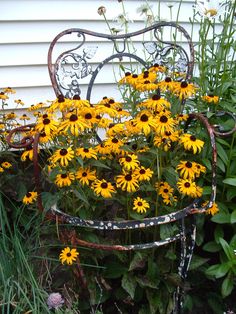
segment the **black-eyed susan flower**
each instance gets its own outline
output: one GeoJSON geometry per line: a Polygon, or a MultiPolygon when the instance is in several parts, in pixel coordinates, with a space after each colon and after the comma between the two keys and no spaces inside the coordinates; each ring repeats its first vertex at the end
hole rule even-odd
{"type": "Polygon", "coordinates": [[[96,180],[96,170],[92,170],[88,167],[89,168],[79,168],[77,172],[75,174],[76,179],[78,179],[81,184],[84,185],[89,185],[90,183],[91,182],[96,180]]]}
{"type": "Polygon", "coordinates": [[[84,120],[89,127],[90,128],[92,128],[98,121],[96,117],[97,115],[97,113],[95,109],[91,107],[86,107],[82,109],[78,112],[78,113],[79,116],[83,117],[84,120]]]}
{"type": "Polygon", "coordinates": [[[72,265],[74,261],[75,262],[77,258],[77,257],[79,254],[76,249],[72,248],[71,250],[69,247],[65,247],[67,248],[64,248],[61,252],[59,256],[59,260],[60,260],[62,264],[67,263],[68,265],[72,265]]]}
{"type": "Polygon", "coordinates": [[[116,137],[111,137],[107,139],[106,139],[104,143],[105,146],[108,150],[109,148],[110,153],[119,154],[123,153],[122,152],[121,148],[124,144],[124,142],[116,137]]]}
{"type": "Polygon", "coordinates": [[[113,193],[115,193],[116,192],[114,186],[109,182],[104,179],[100,180],[95,180],[92,184],[92,186],[91,186],[95,194],[99,196],[100,195],[105,198],[111,198],[113,193]]]}
{"type": "Polygon", "coordinates": [[[3,173],[4,172],[4,168],[0,166],[0,173],[3,173]]]}
{"type": "Polygon", "coordinates": [[[107,130],[106,135],[109,137],[114,137],[118,135],[118,134],[122,134],[124,131],[125,130],[124,123],[119,123],[115,124],[111,124],[109,125],[109,129],[107,130]]]}
{"type": "Polygon", "coordinates": [[[0,92],[0,99],[5,100],[9,99],[9,98],[4,92],[0,92]]]}
{"type": "Polygon", "coordinates": [[[30,120],[30,117],[26,114],[24,114],[20,116],[19,119],[25,121],[30,120]]]}
{"type": "Polygon", "coordinates": [[[197,167],[195,162],[187,161],[179,161],[181,162],[177,165],[176,169],[180,171],[180,175],[183,179],[187,179],[194,180],[198,171],[197,167]]]}
{"type": "Polygon", "coordinates": [[[135,192],[139,187],[138,181],[137,177],[133,174],[131,173],[123,172],[123,174],[117,176],[116,179],[116,183],[117,187],[122,189],[124,191],[131,192],[135,192]]]}
{"type": "Polygon", "coordinates": [[[74,157],[74,152],[71,147],[67,147],[69,148],[62,148],[55,151],[53,155],[49,158],[50,162],[55,163],[59,162],[62,167],[67,167],[69,163],[74,157]]]}
{"type": "Polygon", "coordinates": [[[26,161],[27,158],[32,161],[33,159],[34,154],[33,149],[33,148],[30,144],[29,147],[28,145],[23,153],[22,152],[21,159],[22,161],[26,161]]]}
{"type": "Polygon", "coordinates": [[[196,183],[191,180],[187,179],[179,179],[177,183],[178,188],[181,194],[185,195],[190,196],[196,195],[197,191],[197,188],[196,183]]]}
{"type": "Polygon", "coordinates": [[[153,111],[157,111],[159,112],[164,110],[165,109],[169,109],[171,106],[170,101],[169,103],[166,99],[162,98],[160,94],[155,94],[152,96],[153,97],[142,102],[139,106],[143,106],[153,111]]]}
{"type": "Polygon", "coordinates": [[[153,81],[154,83],[157,77],[157,75],[155,71],[151,71],[145,70],[144,72],[138,75],[137,82],[142,83],[146,80],[148,80],[153,83],[153,81]]]}
{"type": "Polygon", "coordinates": [[[150,91],[152,91],[157,90],[158,86],[157,84],[152,82],[149,80],[145,80],[144,82],[139,82],[138,80],[134,86],[135,89],[141,92],[150,91]]]}
{"type": "Polygon", "coordinates": [[[166,112],[161,112],[160,114],[155,117],[156,121],[155,132],[159,135],[163,136],[166,132],[170,132],[170,133],[174,132],[174,128],[176,124],[175,120],[170,116],[170,112],[168,111],[164,111],[166,112]]]}
{"type": "Polygon", "coordinates": [[[47,143],[52,140],[53,136],[52,134],[51,136],[47,135],[44,131],[42,132],[40,132],[39,141],[39,143],[44,144],[42,143],[47,143]]]}
{"type": "MultiPolygon", "coordinates": [[[[219,211],[219,210],[218,206],[216,202],[214,202],[211,207],[207,209],[205,213],[208,214],[212,215],[212,216],[218,213],[219,211]]],[[[207,202],[205,202],[204,201],[203,206],[205,206],[209,203],[207,202]]]]}
{"type": "Polygon", "coordinates": [[[121,84],[130,84],[130,80],[132,76],[133,75],[129,72],[126,72],[124,77],[120,79],[118,83],[121,84]]]}
{"type": "Polygon", "coordinates": [[[65,172],[67,173],[61,173],[56,175],[55,182],[55,183],[58,187],[62,187],[69,186],[73,183],[72,182],[75,178],[74,174],[70,172],[65,172]]]}
{"type": "Polygon", "coordinates": [[[53,133],[57,131],[59,124],[56,120],[53,120],[53,119],[50,115],[46,114],[43,115],[38,118],[38,119],[37,123],[35,127],[36,131],[40,132],[44,132],[49,136],[53,133]]]}
{"type": "Polygon", "coordinates": [[[79,95],[74,95],[72,100],[71,101],[71,106],[72,108],[81,109],[90,107],[90,104],[88,100],[81,99],[79,95]]]}
{"type": "Polygon", "coordinates": [[[140,167],[139,167],[134,170],[134,174],[138,180],[139,181],[150,181],[151,178],[154,172],[149,168],[146,168],[142,166],[140,167]]]}
{"type": "Polygon", "coordinates": [[[175,83],[170,77],[166,77],[163,81],[158,82],[158,87],[162,92],[171,91],[172,91],[175,83]]]}
{"type": "Polygon", "coordinates": [[[14,94],[17,92],[15,90],[10,87],[6,87],[8,88],[4,88],[3,92],[6,93],[10,94],[14,94]]]}
{"type": "Polygon", "coordinates": [[[163,73],[166,72],[166,67],[158,64],[159,63],[156,63],[149,68],[149,72],[159,72],[163,73]]]}
{"type": "Polygon", "coordinates": [[[132,170],[136,169],[139,165],[140,163],[138,159],[138,156],[134,154],[129,154],[123,157],[119,158],[119,162],[120,164],[123,168],[124,169],[129,171],[132,170]]]}
{"type": "Polygon", "coordinates": [[[148,111],[144,110],[145,111],[140,112],[133,121],[135,126],[139,131],[144,133],[147,136],[151,131],[155,129],[156,125],[156,121],[152,114],[148,111]]]}
{"type": "Polygon", "coordinates": [[[219,101],[219,96],[214,95],[210,94],[208,95],[202,96],[202,100],[208,103],[212,103],[217,104],[219,101]]]}
{"type": "Polygon", "coordinates": [[[38,193],[33,191],[31,192],[27,192],[27,194],[23,197],[22,202],[27,205],[29,204],[33,204],[37,199],[38,193]]]}
{"type": "Polygon", "coordinates": [[[97,159],[97,152],[94,148],[90,147],[91,148],[85,148],[81,147],[81,148],[76,149],[76,156],[78,156],[82,158],[83,159],[87,158],[88,159],[97,159]]]}
{"type": "Polygon", "coordinates": [[[155,185],[158,195],[160,195],[163,197],[161,198],[166,198],[171,199],[169,198],[173,197],[173,195],[174,189],[170,186],[168,182],[157,182],[155,185]]]}
{"type": "Polygon", "coordinates": [[[77,137],[87,128],[89,128],[89,125],[86,120],[82,117],[81,117],[74,113],[70,113],[66,115],[66,119],[60,123],[59,131],[68,132],[68,129],[71,133],[71,134],[77,137]]]}
{"type": "Polygon", "coordinates": [[[17,104],[18,104],[22,105],[23,107],[24,103],[21,99],[18,99],[13,101],[17,104]]]}
{"type": "Polygon", "coordinates": [[[181,82],[175,82],[174,86],[173,84],[173,90],[172,88],[173,93],[177,95],[181,100],[184,99],[188,98],[196,94],[197,87],[192,84],[185,82],[187,81],[183,81],[181,82]]]}
{"type": "Polygon", "coordinates": [[[188,114],[177,114],[175,117],[175,118],[178,122],[187,121],[187,120],[189,116],[188,114]]]}
{"type": "Polygon", "coordinates": [[[4,117],[8,120],[12,120],[17,118],[17,116],[15,112],[11,112],[9,113],[4,117]]]}
{"type": "Polygon", "coordinates": [[[200,173],[205,173],[206,171],[206,167],[196,162],[195,161],[196,171],[196,177],[198,177],[202,174],[200,173]]]}
{"type": "Polygon", "coordinates": [[[202,149],[204,145],[204,141],[201,140],[196,138],[195,136],[187,133],[185,133],[180,136],[180,143],[183,144],[184,148],[189,151],[193,151],[194,154],[199,153],[202,149]]]}
{"type": "Polygon", "coordinates": [[[6,161],[1,163],[1,167],[2,167],[6,169],[13,167],[12,166],[12,164],[6,161]]]}
{"type": "Polygon", "coordinates": [[[141,213],[146,213],[146,212],[150,207],[149,203],[145,200],[143,198],[137,197],[136,197],[133,202],[133,210],[137,212],[143,214],[141,213]]]}

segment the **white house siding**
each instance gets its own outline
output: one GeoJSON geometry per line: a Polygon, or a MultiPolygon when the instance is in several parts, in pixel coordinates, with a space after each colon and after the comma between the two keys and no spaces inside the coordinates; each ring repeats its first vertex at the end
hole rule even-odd
{"type": "MultiPolygon", "coordinates": [[[[98,15],[97,11],[98,7],[105,6],[107,11],[106,15],[109,21],[114,27],[120,28],[113,20],[118,14],[122,12],[122,4],[115,0],[92,1],[86,0],[62,0],[58,1],[54,0],[0,0],[0,88],[11,87],[17,90],[16,99],[22,99],[28,106],[42,101],[53,100],[55,97],[48,74],[47,65],[47,54],[50,43],[57,34],[62,31],[69,28],[81,28],[104,33],[109,33],[108,27],[104,21],[103,17],[98,15]]],[[[160,20],[170,20],[170,9],[167,5],[173,5],[172,9],[172,21],[176,20],[178,10],[180,1],[148,1],[155,15],[157,15],[160,7],[160,20]]],[[[124,0],[124,5],[129,17],[134,22],[129,24],[129,31],[141,30],[145,25],[141,16],[135,10],[147,1],[124,0]]],[[[103,75],[97,78],[96,83],[95,91],[98,98],[107,94],[114,81],[111,68],[107,67],[103,75]]],[[[183,1],[179,13],[179,22],[190,34],[191,30],[191,25],[188,18],[192,16],[192,6],[195,1],[183,1]]],[[[102,52],[107,50],[107,43],[101,43],[96,39],[91,39],[90,45],[97,46],[102,45],[99,51],[91,61],[95,67],[102,52]]],[[[65,48],[70,47],[71,41],[64,40],[60,45],[65,48]]],[[[197,32],[195,28],[193,35],[193,40],[197,40],[197,32]]],[[[85,92],[86,80],[81,92],[85,92]]]]}

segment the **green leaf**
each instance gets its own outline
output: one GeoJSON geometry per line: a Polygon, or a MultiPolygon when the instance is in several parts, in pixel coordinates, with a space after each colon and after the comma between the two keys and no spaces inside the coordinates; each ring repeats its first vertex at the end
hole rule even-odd
{"type": "Polygon", "coordinates": [[[223,183],[234,186],[236,186],[236,177],[232,177],[234,178],[226,178],[224,181],[223,179],[223,183]]]}
{"type": "Polygon", "coordinates": [[[215,272],[215,277],[218,278],[220,278],[226,275],[230,268],[230,266],[228,262],[226,263],[220,264],[220,266],[218,268],[216,274],[215,272]]]}
{"type": "Polygon", "coordinates": [[[43,192],[41,193],[43,206],[46,209],[44,210],[49,210],[52,206],[56,204],[58,200],[58,194],[53,194],[49,192],[43,192]]]}
{"type": "Polygon", "coordinates": [[[226,297],[230,295],[233,289],[234,282],[233,280],[233,276],[232,278],[231,273],[228,273],[227,277],[224,280],[221,287],[221,292],[223,297],[226,297]]]}
{"type": "Polygon", "coordinates": [[[223,172],[225,172],[225,165],[221,159],[221,158],[218,157],[217,160],[217,167],[223,172]]]}
{"type": "Polygon", "coordinates": [[[236,223],[236,210],[234,210],[231,214],[230,220],[231,224],[232,224],[236,223]]]}
{"type": "Polygon", "coordinates": [[[140,252],[136,252],[138,253],[135,253],[134,257],[130,264],[129,269],[129,271],[131,271],[138,268],[143,268],[145,265],[146,257],[142,254],[140,252]]]}
{"type": "Polygon", "coordinates": [[[221,265],[222,264],[216,264],[211,266],[205,271],[207,272],[205,272],[207,276],[215,277],[217,272],[218,272],[218,270],[221,265]]]}
{"type": "Polygon", "coordinates": [[[196,269],[201,266],[205,264],[210,259],[205,258],[195,255],[194,254],[190,265],[189,270],[193,270],[196,269]]]}
{"type": "Polygon", "coordinates": [[[230,214],[226,213],[219,213],[215,215],[210,219],[213,221],[213,222],[221,224],[228,223],[230,223],[230,214]]]}
{"type": "Polygon", "coordinates": [[[226,195],[227,201],[231,201],[235,196],[236,198],[236,189],[232,187],[233,188],[229,187],[227,189],[227,194],[226,195]]]}
{"type": "Polygon", "coordinates": [[[73,192],[78,198],[79,199],[81,200],[88,205],[90,205],[90,204],[83,190],[81,190],[83,189],[79,187],[75,189],[73,189],[73,192]]]}
{"type": "Polygon", "coordinates": [[[123,289],[128,292],[128,294],[132,297],[130,298],[134,299],[135,290],[137,285],[137,283],[134,277],[130,274],[126,274],[128,273],[124,274],[123,278],[122,279],[122,284],[121,284],[123,289]]]}
{"type": "Polygon", "coordinates": [[[109,170],[112,169],[103,163],[97,160],[95,160],[94,159],[93,164],[95,167],[109,169],[109,170]]]}
{"type": "Polygon", "coordinates": [[[233,260],[235,259],[235,255],[233,250],[229,245],[223,238],[219,238],[219,241],[226,255],[229,260],[233,260]]]}
{"type": "Polygon", "coordinates": [[[150,311],[149,313],[152,314],[156,314],[158,309],[158,308],[162,307],[161,304],[158,293],[155,293],[155,291],[147,290],[146,291],[147,298],[149,303],[150,311]]]}
{"type": "Polygon", "coordinates": [[[106,265],[105,263],[106,270],[104,272],[104,277],[109,278],[118,278],[122,276],[127,270],[127,268],[123,265],[117,262],[113,261],[109,261],[106,265]]]}
{"type": "Polygon", "coordinates": [[[216,143],[217,153],[222,160],[225,165],[227,165],[228,161],[228,156],[224,148],[218,143],[216,143]]]}
{"type": "Polygon", "coordinates": [[[216,226],[216,228],[214,232],[214,236],[216,244],[217,243],[219,243],[219,238],[223,238],[224,236],[224,232],[221,226],[217,225],[219,226],[216,226]]]}
{"type": "Polygon", "coordinates": [[[220,251],[221,248],[220,245],[213,241],[206,243],[203,247],[204,250],[208,252],[214,252],[212,253],[220,251]]]}

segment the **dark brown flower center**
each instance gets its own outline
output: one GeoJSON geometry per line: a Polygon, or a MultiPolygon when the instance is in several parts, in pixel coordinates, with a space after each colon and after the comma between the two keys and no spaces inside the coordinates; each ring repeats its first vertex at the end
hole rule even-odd
{"type": "Polygon", "coordinates": [[[186,167],[188,168],[192,168],[192,163],[189,161],[188,160],[185,164],[186,167]]]}
{"type": "Polygon", "coordinates": [[[132,77],[133,78],[137,78],[139,76],[137,74],[133,74],[132,77]]]}
{"type": "Polygon", "coordinates": [[[67,178],[67,174],[61,174],[61,178],[63,179],[67,178]]]}
{"type": "Polygon", "coordinates": [[[104,104],[105,107],[110,108],[111,108],[111,106],[108,102],[107,104],[104,104]]]}
{"type": "Polygon", "coordinates": [[[26,194],[27,198],[29,198],[33,195],[29,192],[26,194]]]}
{"type": "Polygon", "coordinates": [[[166,136],[170,136],[171,134],[171,132],[167,131],[165,133],[166,136]]]}
{"type": "Polygon", "coordinates": [[[131,73],[130,72],[126,72],[125,75],[126,77],[131,75],[131,73]]]}
{"type": "Polygon", "coordinates": [[[68,152],[66,148],[65,150],[64,148],[60,150],[60,155],[63,156],[67,155],[68,152]]]}
{"type": "Polygon", "coordinates": [[[46,118],[47,119],[43,119],[43,124],[46,125],[50,124],[50,119],[46,118]]]}
{"type": "Polygon", "coordinates": [[[131,181],[132,179],[132,175],[128,174],[125,176],[125,180],[127,181],[131,181]]]}
{"type": "Polygon", "coordinates": [[[189,84],[185,81],[184,81],[182,82],[181,83],[181,88],[186,88],[188,85],[189,84]]]}
{"type": "Polygon", "coordinates": [[[101,185],[101,188],[106,189],[108,186],[109,185],[105,182],[104,181],[101,185]]]}
{"type": "Polygon", "coordinates": [[[191,135],[190,138],[191,141],[196,141],[196,137],[193,135],[191,135]]]}
{"type": "Polygon", "coordinates": [[[128,155],[125,159],[126,162],[131,162],[132,160],[133,159],[129,156],[128,155]]]}
{"type": "Polygon", "coordinates": [[[143,204],[143,203],[139,201],[137,204],[138,206],[142,206],[143,204]]]}
{"type": "Polygon", "coordinates": [[[190,186],[190,183],[188,182],[187,182],[183,185],[187,188],[191,187],[190,186]]]}
{"type": "Polygon", "coordinates": [[[138,172],[141,174],[145,174],[146,173],[145,169],[142,169],[138,172]]]}
{"type": "Polygon", "coordinates": [[[149,80],[145,80],[144,83],[145,84],[149,84],[151,82],[149,80]]]}
{"type": "Polygon", "coordinates": [[[78,120],[78,118],[76,114],[72,114],[69,119],[71,122],[74,122],[78,120]]]}
{"type": "Polygon", "coordinates": [[[165,123],[167,123],[168,119],[167,117],[163,115],[163,116],[160,117],[160,122],[165,123]]]}
{"type": "Polygon", "coordinates": [[[66,257],[71,257],[71,253],[68,252],[66,255],[68,256],[66,257]]]}
{"type": "Polygon", "coordinates": [[[110,104],[114,104],[116,102],[112,99],[110,99],[109,102],[110,104]]]}
{"type": "Polygon", "coordinates": [[[114,138],[112,139],[112,143],[116,144],[117,142],[118,144],[118,139],[114,138]]]}
{"type": "Polygon", "coordinates": [[[91,113],[87,113],[86,115],[85,113],[85,119],[92,119],[92,117],[91,113]]]}
{"type": "Polygon", "coordinates": [[[166,187],[163,191],[164,193],[168,193],[169,191],[166,187]]]}
{"type": "Polygon", "coordinates": [[[107,96],[105,96],[104,95],[103,100],[107,99],[107,96]]]}
{"type": "Polygon", "coordinates": [[[158,95],[159,94],[155,94],[152,96],[152,100],[159,100],[161,98],[160,94],[158,95]]]}
{"type": "Polygon", "coordinates": [[[79,95],[74,95],[73,98],[73,100],[80,100],[81,99],[79,95]]]}
{"type": "Polygon", "coordinates": [[[58,102],[61,103],[65,101],[65,99],[63,95],[59,95],[58,98],[58,102]]]}
{"type": "Polygon", "coordinates": [[[170,82],[173,80],[169,77],[166,77],[165,80],[165,82],[169,83],[170,82]]]}
{"type": "Polygon", "coordinates": [[[87,177],[87,172],[83,172],[82,175],[82,177],[87,177]]]}
{"type": "Polygon", "coordinates": [[[140,118],[141,121],[143,122],[147,122],[148,120],[148,116],[146,114],[142,114],[140,118]]]}
{"type": "Polygon", "coordinates": [[[89,150],[88,148],[84,148],[83,150],[86,154],[87,152],[88,154],[89,150]]]}

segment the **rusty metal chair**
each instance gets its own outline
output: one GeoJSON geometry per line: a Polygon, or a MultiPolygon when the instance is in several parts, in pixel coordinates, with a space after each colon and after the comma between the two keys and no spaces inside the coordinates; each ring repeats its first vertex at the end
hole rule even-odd
{"type": "MultiPolygon", "coordinates": [[[[72,98],[76,95],[86,94],[85,98],[90,101],[94,90],[97,77],[106,66],[117,60],[118,71],[122,63],[133,61],[134,66],[140,63],[143,68],[147,68],[152,64],[164,65],[172,72],[184,73],[186,80],[191,80],[194,63],[194,51],[191,39],[185,29],[176,23],[166,22],[159,22],[149,27],[132,33],[117,35],[103,34],[76,28],[66,30],[57,35],[50,45],[48,55],[48,67],[53,89],[57,97],[72,98]],[[59,41],[71,35],[76,37],[75,47],[59,53],[54,63],[53,59],[54,52],[58,51],[56,47],[61,45],[59,41]],[[92,65],[87,62],[96,55],[97,47],[89,42],[91,38],[101,44],[107,43],[111,51],[106,50],[102,55],[103,59],[92,65]],[[185,40],[186,49],[176,42],[178,36],[185,40]],[[175,40],[163,40],[171,32],[175,40]],[[137,43],[137,48],[133,47],[137,43]],[[147,41],[144,36],[148,37],[147,41]]],[[[180,259],[178,272],[182,280],[186,278],[195,243],[196,229],[194,214],[205,212],[207,208],[211,207],[215,199],[216,193],[216,149],[215,140],[216,128],[211,126],[203,114],[190,114],[190,120],[199,120],[207,130],[210,138],[212,149],[212,189],[209,203],[205,207],[201,206],[199,200],[195,200],[185,208],[167,215],[136,220],[111,221],[85,220],[77,217],[73,217],[59,209],[54,207],[46,214],[48,218],[63,223],[69,224],[74,227],[83,227],[101,230],[113,230],[140,229],[151,228],[159,225],[177,222],[179,230],[174,236],[162,240],[149,243],[122,245],[110,245],[91,243],[77,238],[73,241],[78,245],[96,249],[126,251],[143,250],[158,247],[176,241],[180,243],[180,259]]],[[[15,132],[23,130],[19,128],[9,134],[8,141],[12,147],[20,148],[32,144],[35,155],[34,162],[36,186],[39,192],[38,204],[41,211],[44,211],[40,195],[40,184],[37,152],[38,144],[38,134],[33,138],[26,138],[21,144],[12,143],[11,138],[15,132]]],[[[175,304],[173,313],[181,313],[183,289],[178,287],[175,294],[175,304]]]]}

